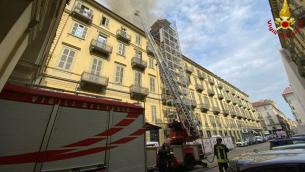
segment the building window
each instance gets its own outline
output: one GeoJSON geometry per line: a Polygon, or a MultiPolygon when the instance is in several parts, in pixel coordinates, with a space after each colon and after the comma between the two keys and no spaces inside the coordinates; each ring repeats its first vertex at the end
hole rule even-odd
{"type": "Polygon", "coordinates": [[[218,104],[218,99],[216,97],[214,100],[214,105],[215,107],[219,107],[218,104]]]}
{"type": "Polygon", "coordinates": [[[187,74],[188,83],[191,84],[191,75],[189,74],[187,74]]]}
{"type": "Polygon", "coordinates": [[[140,59],[142,59],[142,52],[138,50],[135,50],[136,57],[140,59]]]}
{"type": "Polygon", "coordinates": [[[198,93],[197,96],[198,94],[199,101],[201,105],[203,101],[202,102],[203,98],[202,100],[202,95],[198,93]]]}
{"type": "Polygon", "coordinates": [[[99,76],[100,74],[102,64],[102,60],[97,60],[99,59],[95,58],[94,57],[91,69],[91,74],[99,76]]]}
{"type": "Polygon", "coordinates": [[[157,119],[157,109],[155,105],[151,105],[151,108],[152,120],[153,123],[156,123],[157,119]]]}
{"type": "Polygon", "coordinates": [[[159,130],[157,129],[153,129],[151,130],[150,131],[150,141],[155,142],[159,142],[159,130]]]}
{"type": "Polygon", "coordinates": [[[119,64],[116,64],[116,68],[115,79],[115,83],[122,84],[123,82],[123,78],[124,66],[119,64]]]}
{"type": "Polygon", "coordinates": [[[193,90],[190,90],[190,97],[192,101],[193,99],[196,103],[195,99],[195,95],[193,90]]]}
{"type": "Polygon", "coordinates": [[[89,18],[91,18],[92,14],[92,12],[89,8],[82,4],[83,3],[78,2],[76,6],[76,7],[80,8],[80,12],[84,15],[89,18]]]}
{"type": "Polygon", "coordinates": [[[103,27],[108,27],[109,23],[109,19],[107,17],[103,16],[102,17],[100,25],[105,26],[103,27]]]}
{"type": "Polygon", "coordinates": [[[155,77],[154,76],[150,76],[150,92],[155,93],[156,92],[155,85],[155,77]]]}
{"type": "Polygon", "coordinates": [[[99,34],[97,38],[97,44],[102,47],[103,47],[103,46],[106,42],[107,41],[107,37],[103,36],[104,35],[99,34]]]}
{"type": "Polygon", "coordinates": [[[122,56],[125,56],[125,44],[124,44],[120,42],[119,41],[118,48],[118,54],[122,56]]]}
{"type": "Polygon", "coordinates": [[[134,84],[138,86],[141,86],[142,74],[141,72],[137,71],[135,71],[135,73],[134,77],[135,75],[134,80],[134,84]]]}
{"type": "Polygon", "coordinates": [[[149,57],[149,68],[154,69],[154,59],[151,57],[149,57]]]}
{"type": "Polygon", "coordinates": [[[209,100],[207,96],[203,96],[203,100],[202,98],[203,102],[204,103],[210,105],[209,100]]]}
{"type": "Polygon", "coordinates": [[[136,44],[139,45],[141,44],[141,36],[140,35],[136,35],[136,44]]]}
{"type": "Polygon", "coordinates": [[[84,39],[86,35],[88,28],[83,25],[78,23],[74,23],[72,30],[72,35],[76,36],[76,37],[84,39]]]}
{"type": "Polygon", "coordinates": [[[72,63],[76,53],[75,51],[69,48],[66,48],[66,46],[63,50],[60,61],[58,65],[58,67],[66,70],[70,70],[71,66],[72,63]]]}

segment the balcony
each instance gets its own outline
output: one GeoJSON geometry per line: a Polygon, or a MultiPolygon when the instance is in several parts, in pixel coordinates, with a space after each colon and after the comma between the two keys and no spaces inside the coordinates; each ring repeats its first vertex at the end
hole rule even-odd
{"type": "Polygon", "coordinates": [[[188,90],[184,88],[181,88],[179,91],[179,93],[185,96],[189,95],[188,94],[188,90]]]}
{"type": "Polygon", "coordinates": [[[233,103],[232,101],[233,105],[235,105],[237,104],[237,101],[235,97],[233,97],[233,103]]]}
{"type": "Polygon", "coordinates": [[[215,83],[214,79],[210,77],[208,77],[208,82],[212,85],[216,84],[215,83]]]}
{"type": "Polygon", "coordinates": [[[71,14],[76,18],[86,23],[91,24],[92,22],[93,16],[93,12],[92,10],[85,7],[80,3],[77,3],[76,7],[75,5],[74,7],[71,14]]]}
{"type": "Polygon", "coordinates": [[[186,98],[185,100],[185,104],[186,104],[192,107],[192,108],[196,108],[197,105],[195,100],[186,98]]]}
{"type": "Polygon", "coordinates": [[[187,66],[185,66],[185,71],[188,73],[193,73],[194,72],[194,68],[190,66],[185,65],[187,66]]]}
{"type": "Polygon", "coordinates": [[[201,103],[199,106],[199,107],[202,113],[203,112],[207,112],[209,109],[209,104],[207,103],[201,103]]]}
{"type": "Polygon", "coordinates": [[[146,50],[148,55],[153,56],[154,56],[154,53],[152,47],[148,45],[150,43],[147,43],[146,50]]]}
{"type": "Polygon", "coordinates": [[[179,84],[183,86],[189,85],[189,82],[185,79],[183,77],[179,77],[177,80],[178,84],[179,84]]]}
{"type": "Polygon", "coordinates": [[[170,95],[162,94],[162,101],[163,105],[172,106],[174,105],[173,100],[173,99],[170,95]]]}
{"type": "Polygon", "coordinates": [[[147,62],[138,57],[133,57],[131,60],[131,65],[133,68],[137,68],[142,70],[146,70],[145,69],[147,66],[147,62]]]}
{"type": "Polygon", "coordinates": [[[177,115],[175,111],[167,109],[164,109],[163,112],[164,116],[168,118],[175,118],[176,114],[177,115]]]}
{"type": "Polygon", "coordinates": [[[162,88],[162,94],[170,95],[171,94],[170,90],[166,88],[162,88]]]}
{"type": "Polygon", "coordinates": [[[198,78],[202,80],[204,80],[206,78],[205,73],[200,72],[199,74],[198,72],[198,78]]]}
{"type": "Polygon", "coordinates": [[[131,85],[130,88],[130,94],[131,98],[137,100],[144,101],[148,95],[149,90],[147,90],[149,89],[141,86],[135,85],[131,85]]]}
{"type": "Polygon", "coordinates": [[[112,52],[113,48],[113,47],[109,45],[104,42],[100,42],[94,39],[91,41],[90,48],[90,52],[94,52],[99,53],[102,55],[104,55],[108,57],[112,52]]]}
{"type": "Polygon", "coordinates": [[[219,89],[223,89],[223,84],[220,82],[218,82],[218,87],[219,89]]]}
{"type": "Polygon", "coordinates": [[[219,114],[220,112],[220,108],[216,106],[214,106],[213,105],[212,110],[214,114],[219,114]]]}
{"type": "Polygon", "coordinates": [[[239,113],[237,113],[237,117],[238,119],[242,119],[244,117],[239,113]]]}
{"type": "Polygon", "coordinates": [[[218,96],[219,100],[223,100],[224,98],[223,94],[220,92],[219,91],[218,96]]]}
{"type": "Polygon", "coordinates": [[[236,112],[233,110],[231,110],[229,111],[231,116],[234,117],[236,117],[236,112]]]}
{"type": "Polygon", "coordinates": [[[203,85],[201,84],[196,83],[195,86],[195,87],[198,92],[202,92],[204,89],[203,85]]]}
{"type": "Polygon", "coordinates": [[[231,99],[229,95],[227,94],[229,93],[224,92],[224,97],[227,103],[230,103],[231,101],[231,99]]]}
{"type": "Polygon", "coordinates": [[[108,85],[108,77],[105,77],[97,75],[92,74],[87,72],[83,72],[81,76],[81,78],[80,85],[82,89],[85,89],[94,91],[99,92],[106,88],[108,85]]]}
{"type": "Polygon", "coordinates": [[[223,111],[223,115],[226,116],[230,115],[229,114],[229,110],[225,109],[223,111]]]}
{"type": "Polygon", "coordinates": [[[238,106],[240,107],[244,106],[242,104],[242,101],[241,100],[237,100],[238,102],[238,106]]]}
{"type": "Polygon", "coordinates": [[[117,39],[118,39],[127,43],[130,43],[131,39],[131,36],[121,29],[119,29],[118,31],[117,29],[116,35],[117,39]]]}
{"type": "Polygon", "coordinates": [[[209,87],[207,91],[209,96],[214,96],[215,94],[214,90],[210,88],[209,87]]]}

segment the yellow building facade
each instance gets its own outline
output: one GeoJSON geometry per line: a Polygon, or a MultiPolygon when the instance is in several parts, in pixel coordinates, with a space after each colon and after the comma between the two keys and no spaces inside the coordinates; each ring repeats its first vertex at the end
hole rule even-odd
{"type": "MultiPolygon", "coordinates": [[[[171,117],[170,112],[174,111],[174,107],[165,100],[166,94],[162,88],[162,84],[158,68],[156,65],[156,60],[153,55],[148,49],[147,42],[145,34],[142,30],[95,1],[91,0],[78,1],[72,0],[66,7],[50,51],[47,63],[41,79],[39,85],[44,88],[68,92],[75,94],[112,99],[125,102],[141,104],[145,109],[146,122],[160,126],[164,128],[171,117]]],[[[256,112],[249,101],[249,97],[241,91],[188,58],[184,57],[186,68],[190,81],[189,87],[194,106],[194,110],[200,120],[206,137],[214,135],[230,135],[239,140],[247,129],[261,129],[256,112]]],[[[147,132],[147,140],[164,142],[165,131],[161,130],[158,132],[147,132]]]]}

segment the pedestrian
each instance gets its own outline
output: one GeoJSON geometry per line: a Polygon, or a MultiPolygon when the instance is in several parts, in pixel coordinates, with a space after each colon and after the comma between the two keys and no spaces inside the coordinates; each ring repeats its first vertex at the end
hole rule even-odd
{"type": "Polygon", "coordinates": [[[167,172],[168,170],[168,151],[165,144],[163,144],[161,148],[158,152],[158,160],[157,165],[159,169],[160,172],[167,172]]]}
{"type": "Polygon", "coordinates": [[[228,158],[227,154],[229,151],[229,149],[225,146],[227,145],[222,144],[222,140],[221,138],[217,138],[216,140],[216,144],[214,146],[214,156],[218,157],[217,158],[219,169],[220,172],[223,172],[227,170],[228,168],[228,158]]]}

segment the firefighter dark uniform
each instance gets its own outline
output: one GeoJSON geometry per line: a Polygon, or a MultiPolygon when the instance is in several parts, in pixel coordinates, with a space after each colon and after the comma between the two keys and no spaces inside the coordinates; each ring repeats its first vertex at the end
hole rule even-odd
{"type": "Polygon", "coordinates": [[[214,155],[217,157],[219,169],[220,172],[224,172],[224,168],[226,171],[228,167],[228,161],[227,152],[229,152],[229,149],[223,144],[215,144],[214,147],[214,155]]]}

